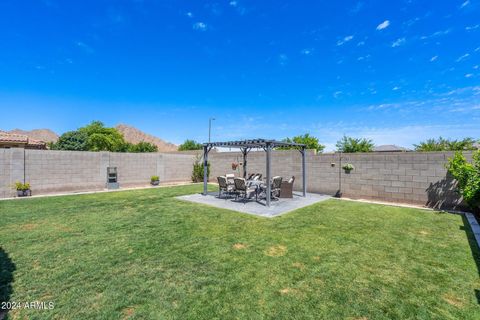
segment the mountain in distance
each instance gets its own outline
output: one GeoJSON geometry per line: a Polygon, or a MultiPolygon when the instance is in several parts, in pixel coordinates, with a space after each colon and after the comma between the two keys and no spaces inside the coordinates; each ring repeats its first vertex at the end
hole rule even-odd
{"type": "Polygon", "coordinates": [[[49,129],[36,129],[28,131],[19,129],[14,129],[10,131],[6,131],[7,133],[20,135],[24,135],[32,139],[36,140],[40,140],[46,142],[55,142],[57,141],[59,136],[56,133],[49,129]]]}
{"type": "MultiPolygon", "coordinates": [[[[120,124],[115,127],[119,132],[123,134],[125,141],[135,144],[143,141],[151,143],[157,146],[159,152],[173,152],[178,150],[178,146],[174,144],[165,141],[159,138],[152,135],[146,133],[134,127],[124,124],[120,124]]],[[[21,135],[25,135],[32,139],[39,140],[46,142],[56,142],[59,137],[56,133],[49,129],[35,129],[30,131],[19,129],[14,129],[9,131],[5,131],[8,133],[21,135]]]]}
{"type": "Polygon", "coordinates": [[[159,138],[152,135],[146,133],[134,127],[124,124],[120,124],[115,127],[120,133],[122,133],[126,141],[130,143],[136,144],[143,141],[151,143],[157,146],[159,152],[172,152],[178,150],[178,146],[174,144],[165,141],[159,138]]]}

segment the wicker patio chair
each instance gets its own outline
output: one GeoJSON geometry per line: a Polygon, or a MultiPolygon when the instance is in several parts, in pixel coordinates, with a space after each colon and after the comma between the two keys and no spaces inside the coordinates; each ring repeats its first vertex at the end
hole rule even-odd
{"type": "Polygon", "coordinates": [[[257,201],[257,189],[255,185],[255,187],[251,187],[247,186],[246,181],[244,178],[234,178],[234,183],[236,196],[237,200],[239,196],[244,198],[243,199],[245,203],[247,199],[250,194],[255,193],[255,197],[257,201]]]}
{"type": "Polygon", "coordinates": [[[227,178],[224,176],[218,176],[217,179],[219,186],[219,193],[218,197],[221,198],[222,194],[225,195],[232,195],[234,192],[234,186],[227,183],[227,178]]]}
{"type": "Polygon", "coordinates": [[[293,176],[287,181],[282,181],[280,189],[280,194],[279,198],[293,198],[293,186],[295,179],[295,177],[293,176]]]}
{"type": "Polygon", "coordinates": [[[232,173],[228,174],[225,175],[225,176],[227,180],[227,184],[232,185],[234,185],[234,181],[235,175],[232,173]]]}
{"type": "Polygon", "coordinates": [[[280,176],[276,176],[272,178],[271,193],[272,197],[277,198],[278,198],[280,194],[281,186],[283,178],[280,176]]]}

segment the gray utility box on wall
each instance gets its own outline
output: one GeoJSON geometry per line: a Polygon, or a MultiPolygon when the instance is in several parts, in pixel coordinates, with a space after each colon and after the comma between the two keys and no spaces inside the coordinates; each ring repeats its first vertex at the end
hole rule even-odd
{"type": "Polygon", "coordinates": [[[106,185],[107,189],[118,189],[119,187],[119,185],[117,177],[117,167],[107,167],[107,181],[106,185]]]}

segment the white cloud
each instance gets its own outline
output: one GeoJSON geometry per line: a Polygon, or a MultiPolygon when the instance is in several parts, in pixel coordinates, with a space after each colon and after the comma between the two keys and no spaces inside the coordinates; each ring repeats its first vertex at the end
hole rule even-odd
{"type": "Polygon", "coordinates": [[[337,46],[340,46],[352,40],[353,40],[354,36],[355,35],[349,35],[347,36],[342,39],[338,41],[337,42],[337,46]]]}
{"type": "Polygon", "coordinates": [[[456,62],[460,62],[468,58],[470,55],[471,54],[467,53],[459,57],[456,61],[456,62]]]}
{"type": "Polygon", "coordinates": [[[433,56],[430,60],[430,62],[433,62],[437,60],[438,58],[438,56],[433,56]]]}
{"type": "Polygon", "coordinates": [[[376,30],[382,30],[387,28],[388,26],[389,28],[390,22],[389,20],[385,20],[385,21],[379,24],[376,28],[376,30]]]}
{"type": "Polygon", "coordinates": [[[354,7],[350,10],[351,14],[356,14],[361,10],[364,5],[364,3],[360,1],[356,3],[355,7],[354,7]]]}
{"type": "Polygon", "coordinates": [[[424,36],[421,36],[420,39],[425,40],[432,38],[434,38],[447,35],[452,31],[451,29],[447,29],[445,30],[441,30],[437,31],[432,34],[424,36]]]}
{"type": "Polygon", "coordinates": [[[337,91],[333,93],[334,98],[338,98],[344,93],[341,91],[337,91]]]}
{"type": "Polygon", "coordinates": [[[208,27],[207,24],[206,24],[202,22],[196,22],[198,23],[194,23],[192,27],[195,30],[202,31],[206,31],[208,27]]]}
{"type": "Polygon", "coordinates": [[[245,7],[241,6],[239,2],[235,0],[233,0],[229,2],[229,5],[234,8],[237,12],[238,14],[243,15],[245,14],[247,10],[246,9],[245,7]]]}
{"type": "Polygon", "coordinates": [[[392,45],[393,49],[395,47],[398,47],[404,45],[406,43],[406,39],[403,37],[404,38],[400,38],[393,42],[392,45]]]}
{"type": "Polygon", "coordinates": [[[313,54],[313,49],[303,49],[302,51],[301,49],[301,54],[304,55],[308,56],[312,54],[313,54]]]}
{"type": "Polygon", "coordinates": [[[361,46],[365,45],[365,41],[361,41],[357,43],[357,46],[361,46]]]}
{"type": "Polygon", "coordinates": [[[281,66],[285,66],[288,62],[288,56],[285,54],[280,54],[278,57],[278,62],[281,66]]]}
{"type": "Polygon", "coordinates": [[[367,56],[361,56],[357,58],[357,61],[362,61],[367,59],[371,56],[369,55],[365,55],[367,56]]]}
{"type": "Polygon", "coordinates": [[[392,88],[393,91],[397,91],[401,88],[400,87],[396,86],[392,88]]]}
{"type": "Polygon", "coordinates": [[[477,24],[473,26],[469,26],[465,27],[465,30],[468,31],[474,30],[479,28],[480,26],[480,24],[477,24]]]}
{"type": "Polygon", "coordinates": [[[191,12],[187,12],[186,15],[187,17],[192,18],[193,17],[193,13],[191,12]]]}
{"type": "Polygon", "coordinates": [[[465,74],[465,78],[469,78],[473,77],[473,74],[469,73],[467,74],[465,74]]]}
{"type": "Polygon", "coordinates": [[[471,1],[467,0],[465,2],[464,1],[460,7],[461,9],[469,5],[471,3],[469,2],[471,1]]]}
{"type": "Polygon", "coordinates": [[[85,43],[80,41],[77,41],[76,43],[75,41],[75,45],[86,53],[91,54],[95,51],[94,50],[92,47],[85,43]]]}

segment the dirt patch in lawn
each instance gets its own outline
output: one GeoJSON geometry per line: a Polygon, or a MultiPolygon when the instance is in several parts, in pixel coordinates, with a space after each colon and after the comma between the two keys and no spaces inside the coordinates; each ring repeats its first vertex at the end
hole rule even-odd
{"type": "Polygon", "coordinates": [[[237,243],[233,245],[233,248],[236,250],[241,250],[246,248],[248,246],[246,245],[241,243],[237,243]]]}
{"type": "Polygon", "coordinates": [[[298,269],[303,270],[305,269],[305,265],[304,264],[299,262],[296,262],[292,264],[293,267],[298,269]]]}
{"type": "Polygon", "coordinates": [[[36,229],[39,225],[34,223],[30,223],[28,224],[24,224],[19,226],[18,228],[23,231],[30,231],[36,229]]]}
{"type": "Polygon", "coordinates": [[[452,295],[448,294],[446,295],[444,295],[443,298],[449,304],[459,308],[463,307],[463,301],[456,297],[452,295]]]}
{"type": "Polygon", "coordinates": [[[283,295],[292,294],[294,294],[298,292],[298,290],[297,289],[289,288],[284,288],[278,291],[283,295]]]}
{"type": "Polygon", "coordinates": [[[275,245],[277,246],[272,246],[268,248],[265,252],[266,255],[272,257],[277,257],[284,256],[287,252],[287,247],[282,245],[275,245]]]}
{"type": "Polygon", "coordinates": [[[123,319],[128,319],[134,315],[135,311],[136,310],[132,307],[128,307],[122,310],[123,319]]]}

